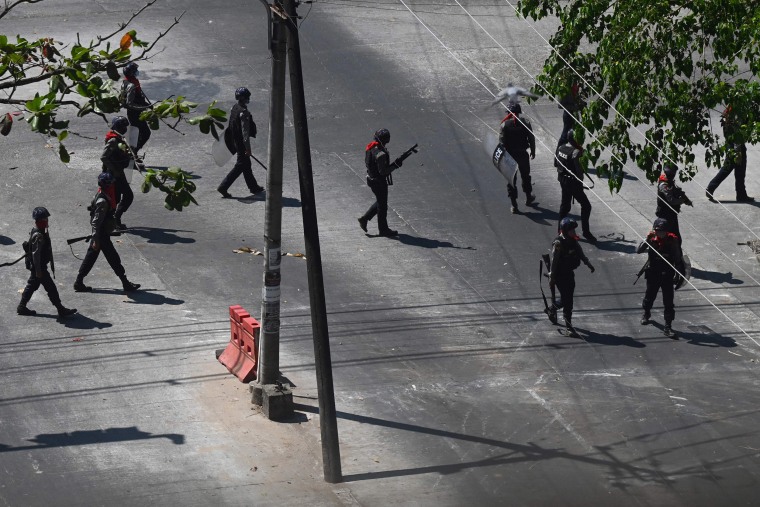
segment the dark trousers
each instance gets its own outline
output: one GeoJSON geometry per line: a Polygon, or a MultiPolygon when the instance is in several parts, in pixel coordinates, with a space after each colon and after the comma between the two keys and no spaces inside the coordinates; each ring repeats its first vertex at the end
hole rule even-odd
{"type": "Polygon", "coordinates": [[[712,195],[718,187],[733,171],[735,178],[735,189],[737,198],[742,198],[747,196],[745,185],[746,165],[746,145],[740,145],[738,156],[742,159],[738,163],[733,160],[726,160],[720,170],[707,186],[707,191],[712,195]]]}
{"type": "Polygon", "coordinates": [[[675,315],[674,304],[674,294],[673,273],[648,272],[645,273],[646,281],[646,292],[641,306],[648,315],[657,296],[658,291],[661,289],[664,309],[664,317],[666,324],[670,324],[673,320],[675,315]]]}
{"type": "Polygon", "coordinates": [[[147,122],[139,119],[139,117],[142,111],[128,110],[127,115],[130,124],[138,129],[138,136],[137,145],[133,147],[134,151],[136,152],[142,148],[149,139],[151,135],[151,131],[147,122]]]}
{"type": "Polygon", "coordinates": [[[581,208],[582,231],[585,233],[590,233],[589,220],[592,207],[584,191],[582,183],[564,176],[560,177],[561,191],[561,203],[559,211],[559,222],[569,214],[571,207],[571,200],[574,199],[580,204],[581,208]]]}
{"type": "Polygon", "coordinates": [[[61,304],[61,300],[55,283],[47,269],[43,269],[41,277],[37,277],[34,271],[31,272],[25,288],[22,294],[21,303],[25,305],[31,298],[34,292],[42,285],[46,291],[51,302],[55,307],[59,307],[61,304]]]}
{"type": "Polygon", "coordinates": [[[128,181],[125,176],[117,176],[115,179],[115,185],[117,204],[115,216],[118,220],[129,208],[134,200],[134,194],[128,181]]]}
{"type": "Polygon", "coordinates": [[[121,280],[125,275],[125,270],[121,262],[120,257],[115,248],[109,235],[105,235],[99,242],[99,250],[94,250],[91,242],[79,270],[77,279],[81,281],[89,274],[97,259],[101,251],[102,251],[107,261],[115,273],[121,280]]]}
{"type": "Polygon", "coordinates": [[[247,186],[250,192],[254,193],[259,186],[253,174],[250,156],[246,155],[244,151],[238,151],[235,165],[219,185],[218,190],[226,192],[234,182],[241,174],[243,175],[247,186]]]}
{"type": "Polygon", "coordinates": [[[570,271],[569,273],[560,275],[555,278],[555,285],[560,295],[559,299],[556,303],[556,308],[562,308],[565,321],[570,324],[572,320],[574,289],[575,289],[574,272],[570,271]]]}
{"type": "Polygon", "coordinates": [[[376,201],[369,208],[363,216],[364,220],[371,221],[376,215],[378,220],[378,228],[380,233],[390,230],[387,223],[388,197],[388,184],[384,178],[373,179],[367,178],[367,183],[370,188],[376,197],[376,201]]]}
{"type": "Polygon", "coordinates": [[[563,129],[558,142],[557,149],[568,141],[568,131],[574,128],[576,121],[574,117],[569,113],[567,111],[563,111],[563,129]]]}
{"type": "MultiPolygon", "coordinates": [[[[514,152],[507,150],[507,151],[514,159],[517,162],[521,180],[522,189],[526,196],[530,195],[532,192],[532,188],[530,170],[530,161],[529,154],[525,151],[514,150],[514,152]]],[[[516,199],[518,195],[517,189],[508,182],[508,196],[512,199],[516,199]]]]}

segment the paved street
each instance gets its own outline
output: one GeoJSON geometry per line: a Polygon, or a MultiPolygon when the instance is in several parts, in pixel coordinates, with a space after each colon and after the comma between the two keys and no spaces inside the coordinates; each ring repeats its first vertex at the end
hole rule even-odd
{"type": "MultiPolygon", "coordinates": [[[[755,505],[760,501],[759,396],[760,379],[759,264],[751,249],[738,243],[758,238],[758,206],[734,203],[732,175],[716,192],[726,207],[707,202],[703,190],[713,173],[706,169],[683,188],[695,203],[680,215],[685,248],[693,261],[693,286],[676,291],[676,341],[662,335],[662,300],[655,302],[653,325],[639,326],[644,283],[631,284],[645,257],[632,254],[654,218],[655,189],[630,165],[621,193],[611,195],[603,179],[594,188],[591,228],[600,244],[581,243],[597,272],[578,268],[574,321],[582,339],[565,338],[544,316],[536,265],[555,235],[560,196],[552,155],[561,126],[561,111],[547,98],[523,107],[537,134],[537,155],[531,164],[537,204],[512,216],[504,182],[483,146],[503,116],[503,108],[487,108],[494,94],[510,81],[529,88],[550,49],[504,0],[475,0],[458,2],[325,0],[300,7],[304,72],[345,483],[330,485],[323,482],[306,264],[300,257],[282,259],[281,371],[295,386],[296,416],[285,424],[268,421],[251,406],[248,391],[215,360],[214,352],[229,340],[228,305],[241,304],[254,315],[260,313],[263,257],[232,252],[241,246],[264,250],[264,196],[248,197],[242,178],[230,189],[235,199],[221,200],[215,188],[233,164],[217,169],[210,156],[211,140],[190,127],[154,132],[146,148],[147,165],[180,166],[196,175],[198,205],[179,213],[166,211],[158,191],[138,193],[124,221],[136,230],[115,242],[130,278],[145,289],[127,297],[103,258],[87,279],[96,292],[82,295],[71,290],[79,263],[63,240],[88,233],[88,205],[95,190],[105,124],[95,117],[76,125],[80,137],[70,137],[71,163],[63,165],[42,138],[19,129],[0,140],[0,262],[16,259],[32,225],[31,210],[41,204],[49,208],[59,287],[64,304],[78,308],[79,315],[59,324],[43,290],[30,301],[38,317],[20,317],[14,312],[28,273],[20,265],[0,270],[6,301],[0,309],[0,505],[327,505],[692,506],[755,505]],[[364,147],[381,126],[390,129],[392,157],[418,142],[421,152],[406,161],[390,188],[389,224],[401,233],[396,240],[362,233],[356,220],[373,201],[364,179],[364,147]]],[[[138,36],[149,40],[185,10],[181,23],[158,45],[164,50],[140,67],[143,88],[151,99],[180,94],[205,106],[214,99],[228,111],[236,86],[248,86],[253,93],[250,107],[259,129],[253,152],[266,161],[269,72],[265,10],[259,2],[162,0],[137,20],[138,36]]],[[[111,31],[142,3],[98,0],[51,0],[20,8],[0,23],[0,32],[73,40],[111,31]]],[[[282,252],[304,253],[292,117],[287,97],[282,252]]],[[[758,147],[749,146],[748,193],[760,197],[760,183],[752,170],[760,161],[758,147]]],[[[535,27],[547,39],[554,27],[544,21],[535,27]]],[[[267,175],[253,165],[261,185],[267,175]]]]}

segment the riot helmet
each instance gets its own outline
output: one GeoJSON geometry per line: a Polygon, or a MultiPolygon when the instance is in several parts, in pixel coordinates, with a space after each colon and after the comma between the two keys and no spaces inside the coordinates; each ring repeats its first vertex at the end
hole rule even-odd
{"type": "Polygon", "coordinates": [[[44,207],[35,207],[32,213],[32,218],[36,221],[46,219],[51,216],[50,215],[49,211],[44,207]]]}
{"type": "Polygon", "coordinates": [[[510,102],[508,105],[508,112],[509,112],[515,115],[518,115],[522,113],[522,109],[520,103],[518,102],[510,102]]]}
{"type": "Polygon", "coordinates": [[[123,116],[117,116],[112,118],[111,125],[111,130],[115,131],[122,135],[125,134],[130,124],[128,119],[123,116]]]}
{"type": "Polygon", "coordinates": [[[235,99],[239,101],[242,101],[246,103],[250,101],[251,93],[246,87],[240,87],[235,90],[235,99]]]}
{"type": "Polygon", "coordinates": [[[675,165],[671,164],[666,164],[663,171],[667,179],[671,181],[674,181],[678,171],[678,169],[675,165]]]}
{"type": "Polygon", "coordinates": [[[569,217],[566,217],[561,220],[560,225],[560,229],[562,233],[566,234],[572,230],[577,229],[577,221],[569,217]]]}
{"type": "Polygon", "coordinates": [[[667,220],[663,218],[658,218],[654,220],[653,225],[653,230],[658,231],[666,231],[667,229],[667,220]]]}
{"type": "Polygon", "coordinates": [[[112,174],[107,172],[103,172],[98,175],[98,183],[100,187],[104,187],[112,185],[114,182],[114,178],[112,174]]]}
{"type": "Polygon", "coordinates": [[[136,77],[138,74],[138,64],[134,62],[130,62],[123,68],[123,72],[124,76],[129,77],[136,77]]]}
{"type": "Polygon", "coordinates": [[[390,140],[390,133],[388,129],[383,128],[376,131],[374,135],[374,139],[378,142],[384,145],[388,144],[390,140]]]}

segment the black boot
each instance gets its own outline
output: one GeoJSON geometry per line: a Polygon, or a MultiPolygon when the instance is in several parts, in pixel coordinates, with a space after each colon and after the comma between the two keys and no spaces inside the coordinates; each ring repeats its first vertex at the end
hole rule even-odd
{"type": "Polygon", "coordinates": [[[580,336],[576,331],[572,325],[571,321],[569,319],[565,319],[565,323],[566,325],[565,329],[565,333],[568,337],[579,338],[580,336]]]}
{"type": "Polygon", "coordinates": [[[592,244],[596,244],[597,242],[597,238],[589,231],[583,231],[583,236],[588,242],[592,244]]]}
{"type": "Polygon", "coordinates": [[[25,302],[21,302],[17,307],[17,314],[20,315],[28,316],[32,316],[36,315],[36,311],[29,309],[26,305],[28,304],[25,302]]]}
{"type": "Polygon", "coordinates": [[[645,310],[641,319],[640,323],[641,325],[645,325],[649,324],[651,315],[649,310],[645,310]]]}
{"type": "Polygon", "coordinates": [[[665,336],[673,338],[675,335],[674,331],[673,331],[671,326],[671,322],[666,322],[664,327],[663,332],[665,336]]]}
{"type": "Polygon", "coordinates": [[[558,321],[557,314],[557,306],[553,305],[546,309],[545,308],[545,313],[547,313],[547,315],[551,323],[556,325],[558,321]]]}
{"type": "Polygon", "coordinates": [[[511,198],[511,213],[514,214],[519,214],[520,212],[518,206],[518,204],[516,198],[511,198]]]}
{"type": "Polygon", "coordinates": [[[83,281],[83,278],[78,277],[75,282],[73,287],[76,293],[77,292],[90,292],[93,290],[91,286],[86,286],[83,281]]]}
{"type": "Polygon", "coordinates": [[[368,221],[367,219],[363,217],[360,217],[356,220],[358,220],[360,227],[365,233],[368,232],[367,225],[368,225],[368,221]]]}
{"type": "Polygon", "coordinates": [[[135,284],[129,281],[126,277],[127,276],[122,276],[121,279],[123,286],[124,293],[125,292],[130,292],[138,290],[140,288],[140,284],[135,284]]]}
{"type": "Polygon", "coordinates": [[[77,313],[77,309],[71,309],[67,308],[61,304],[60,304],[56,306],[58,313],[58,317],[62,319],[74,314],[77,313]]]}

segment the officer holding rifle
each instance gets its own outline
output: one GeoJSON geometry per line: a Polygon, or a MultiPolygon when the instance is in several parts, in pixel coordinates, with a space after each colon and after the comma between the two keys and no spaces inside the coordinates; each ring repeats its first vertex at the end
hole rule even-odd
{"type": "Polygon", "coordinates": [[[416,144],[391,163],[389,153],[386,147],[390,140],[390,132],[384,128],[375,132],[373,141],[366,146],[365,153],[365,163],[367,170],[367,184],[373,192],[376,198],[376,202],[372,204],[365,214],[358,218],[361,229],[366,233],[368,222],[377,215],[379,235],[385,237],[394,237],[398,235],[398,231],[389,228],[387,222],[388,196],[388,187],[393,184],[392,172],[401,167],[404,160],[417,151],[416,144]]]}

